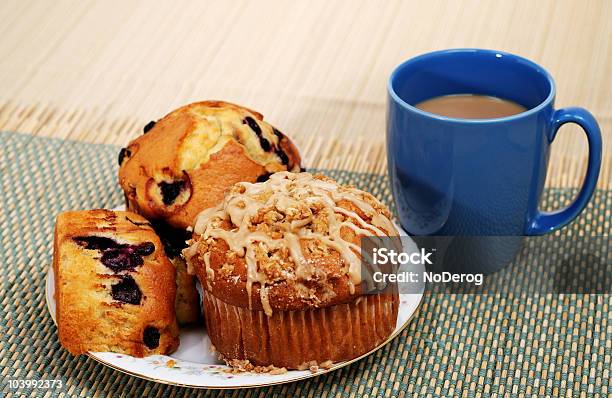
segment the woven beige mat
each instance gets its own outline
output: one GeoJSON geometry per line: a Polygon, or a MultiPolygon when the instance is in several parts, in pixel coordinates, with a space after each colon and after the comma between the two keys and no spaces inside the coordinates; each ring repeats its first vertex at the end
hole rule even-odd
{"type": "MultiPolygon", "coordinates": [[[[51,261],[55,217],[60,211],[81,208],[113,208],[124,201],[116,176],[118,146],[86,143],[0,131],[0,182],[4,193],[0,202],[0,264],[4,265],[0,278],[0,381],[0,396],[97,396],[102,397],[131,396],[222,396],[242,397],[395,396],[460,397],[520,396],[607,397],[611,391],[609,367],[612,356],[612,294],[574,294],[570,287],[578,272],[584,274],[589,285],[602,292],[611,283],[610,262],[612,251],[600,248],[607,243],[612,205],[612,190],[597,190],[584,212],[555,238],[550,234],[542,241],[527,244],[513,267],[496,273],[497,286],[509,287],[494,294],[426,294],[419,312],[403,332],[387,345],[366,358],[336,371],[307,380],[266,388],[220,392],[172,387],[126,375],[100,364],[88,357],[73,357],[59,345],[55,326],[48,313],[45,302],[45,276],[51,261]],[[7,382],[19,379],[60,379],[64,386],[50,390],[14,389],[7,382]],[[552,294],[527,293],[552,281],[552,294]],[[580,239],[595,234],[594,239],[580,239]],[[521,294],[512,293],[519,286],[521,294]]],[[[389,181],[386,175],[327,169],[320,170],[336,180],[367,190],[387,204],[393,205],[389,181]]],[[[576,195],[576,189],[553,188],[543,191],[542,209],[556,208],[576,195]]]]}
{"type": "MultiPolygon", "coordinates": [[[[123,145],[131,139],[141,134],[142,128],[149,120],[134,117],[115,119],[105,114],[103,110],[92,110],[88,111],[80,109],[61,110],[49,105],[35,105],[23,106],[8,101],[0,105],[0,130],[22,132],[36,135],[79,140],[89,142],[123,145]]],[[[286,131],[297,143],[308,167],[328,169],[338,169],[379,174],[386,174],[386,150],[384,140],[384,118],[371,136],[356,133],[354,137],[337,134],[329,134],[326,126],[314,124],[297,132],[286,131]]],[[[553,187],[579,187],[585,172],[588,154],[586,140],[575,126],[563,128],[573,131],[563,131],[553,143],[546,186],[553,187]]],[[[598,188],[609,189],[612,185],[612,136],[601,126],[604,138],[603,159],[598,188]]],[[[156,119],[164,115],[151,115],[150,119],[156,119]]],[[[327,117],[322,108],[320,118],[327,117]]],[[[312,119],[320,116],[313,112],[312,119]]],[[[356,119],[364,116],[355,115],[356,119]]],[[[607,120],[605,126],[611,125],[607,120]]]]}

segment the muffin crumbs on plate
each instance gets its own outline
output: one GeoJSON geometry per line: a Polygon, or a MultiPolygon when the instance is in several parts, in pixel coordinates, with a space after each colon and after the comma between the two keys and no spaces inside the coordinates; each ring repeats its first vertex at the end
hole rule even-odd
{"type": "Polygon", "coordinates": [[[227,373],[247,373],[245,372],[263,374],[278,375],[282,374],[287,373],[287,369],[284,367],[276,367],[272,365],[264,366],[256,366],[251,364],[249,360],[240,360],[235,359],[231,360],[225,360],[229,368],[224,371],[227,373]]]}

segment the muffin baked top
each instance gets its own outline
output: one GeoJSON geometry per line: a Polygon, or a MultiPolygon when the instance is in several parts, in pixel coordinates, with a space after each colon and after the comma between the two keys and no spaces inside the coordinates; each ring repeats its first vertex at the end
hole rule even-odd
{"type": "Polygon", "coordinates": [[[128,208],[150,219],[160,219],[177,228],[188,228],[201,210],[218,204],[231,186],[238,181],[253,182],[264,179],[271,173],[284,170],[300,171],[300,157],[296,148],[286,136],[264,121],[262,115],[244,107],[221,101],[205,101],[190,104],[177,109],[158,121],[149,123],[145,128],[145,134],[132,141],[119,155],[119,182],[125,193],[128,208]]]}
{"type": "Polygon", "coordinates": [[[269,315],[275,310],[299,310],[345,303],[361,294],[361,271],[360,240],[362,236],[396,236],[397,232],[390,220],[389,210],[369,193],[348,186],[344,186],[324,176],[307,173],[280,172],[271,175],[268,181],[261,183],[238,183],[234,185],[222,203],[201,213],[197,218],[190,247],[183,251],[188,263],[197,274],[204,287],[216,297],[233,305],[262,310],[269,315]]]}

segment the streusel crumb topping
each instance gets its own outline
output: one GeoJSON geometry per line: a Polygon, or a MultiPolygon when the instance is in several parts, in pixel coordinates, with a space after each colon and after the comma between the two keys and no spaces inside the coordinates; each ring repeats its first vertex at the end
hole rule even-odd
{"type": "MultiPolygon", "coordinates": [[[[216,207],[203,211],[197,218],[194,232],[198,237],[193,245],[184,252],[188,260],[197,252],[197,245],[212,245],[219,239],[225,241],[229,247],[228,256],[244,257],[247,267],[247,282],[246,287],[250,304],[252,283],[259,283],[261,303],[267,316],[272,314],[268,299],[266,287],[280,281],[292,282],[305,299],[312,295],[312,288],[305,285],[314,281],[326,285],[327,271],[316,266],[316,258],[327,258],[333,251],[338,254],[342,262],[341,272],[349,277],[350,291],[354,295],[355,285],[360,283],[360,246],[354,243],[357,236],[386,236],[397,235],[387,208],[370,194],[350,186],[343,186],[324,176],[307,173],[278,172],[274,174],[264,183],[239,183],[233,186],[223,202],[216,207]]],[[[207,276],[213,275],[206,263],[207,276]]],[[[230,271],[225,269],[226,264],[221,268],[221,272],[230,271]]]]}

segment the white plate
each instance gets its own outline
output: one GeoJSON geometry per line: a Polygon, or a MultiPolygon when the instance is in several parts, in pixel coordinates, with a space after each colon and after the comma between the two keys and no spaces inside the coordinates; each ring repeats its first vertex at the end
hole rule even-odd
{"type": "MultiPolygon", "coordinates": [[[[418,294],[400,294],[400,304],[396,327],[387,340],[371,351],[350,361],[335,363],[330,369],[321,369],[314,373],[310,371],[291,371],[277,375],[250,373],[227,373],[228,368],[211,353],[211,344],[205,329],[201,327],[184,328],[180,329],[180,346],[176,352],[168,356],[156,355],[143,358],[136,358],[128,355],[106,352],[90,352],[86,355],[112,368],[134,376],[166,384],[199,388],[240,388],[259,387],[290,382],[312,377],[343,367],[372,353],[388,343],[406,327],[417,311],[423,296],[422,292],[418,294]]],[[[54,322],[56,313],[54,273],[50,266],[46,280],[46,297],[48,309],[54,322]]],[[[414,249],[405,247],[405,251],[414,249]]]]}

